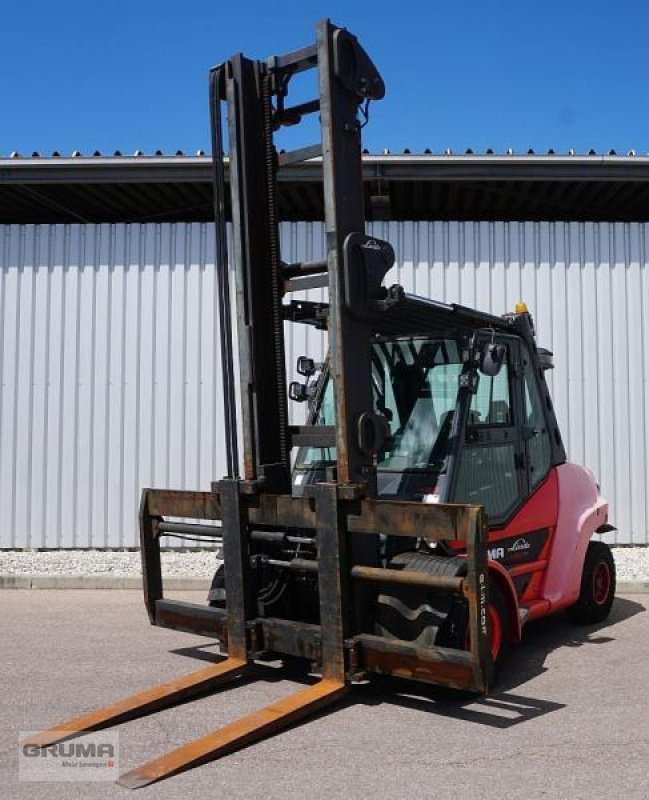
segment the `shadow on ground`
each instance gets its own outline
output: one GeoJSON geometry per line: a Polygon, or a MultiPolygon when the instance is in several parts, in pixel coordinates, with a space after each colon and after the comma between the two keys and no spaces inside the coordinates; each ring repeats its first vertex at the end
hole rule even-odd
{"type": "MultiPolygon", "coordinates": [[[[377,677],[366,683],[356,685],[348,697],[336,707],[360,704],[374,705],[388,703],[497,728],[508,728],[563,708],[564,704],[520,694],[514,690],[547,671],[546,659],[556,648],[602,646],[616,640],[605,632],[615,625],[646,610],[641,604],[625,598],[617,598],[607,621],[591,626],[574,626],[564,614],[558,614],[529,624],[524,630],[523,641],[511,648],[496,685],[488,696],[482,697],[399,679],[377,677]]],[[[267,681],[272,682],[288,680],[307,684],[315,682],[317,678],[307,673],[306,662],[297,659],[285,662],[275,661],[256,664],[249,674],[237,682],[267,681]]],[[[204,645],[177,649],[171,652],[197,659],[212,662],[219,659],[218,643],[210,642],[204,645]]],[[[318,716],[331,712],[324,710],[318,716]]]]}

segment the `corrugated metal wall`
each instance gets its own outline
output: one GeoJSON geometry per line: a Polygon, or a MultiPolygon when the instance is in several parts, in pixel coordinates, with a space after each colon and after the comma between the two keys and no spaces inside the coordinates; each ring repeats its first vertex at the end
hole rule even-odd
{"type": "MultiPolygon", "coordinates": [[[[0,547],[134,547],[140,487],[205,488],[224,471],[221,404],[212,229],[205,224],[151,225],[0,226],[0,547]]],[[[620,543],[649,543],[649,404],[645,400],[649,386],[649,226],[636,224],[492,223],[376,223],[372,233],[394,243],[399,264],[387,281],[402,283],[408,291],[501,313],[523,298],[536,316],[539,343],[554,350],[556,367],[551,379],[556,408],[571,459],[594,468],[611,503],[620,543]]],[[[288,261],[321,257],[325,244],[322,224],[284,224],[283,256],[288,261]]],[[[320,354],[324,346],[323,334],[299,325],[289,345],[287,358],[292,365],[299,353],[320,354]]]]}

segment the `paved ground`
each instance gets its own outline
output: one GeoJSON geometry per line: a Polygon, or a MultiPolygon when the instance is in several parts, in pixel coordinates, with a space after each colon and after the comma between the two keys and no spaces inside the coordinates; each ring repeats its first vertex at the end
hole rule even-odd
{"type": "MultiPolygon", "coordinates": [[[[589,629],[573,628],[562,616],[530,625],[523,644],[514,650],[497,691],[487,700],[470,703],[405,686],[388,694],[371,687],[360,687],[345,705],[281,735],[137,793],[138,798],[228,799],[341,798],[453,798],[470,795],[482,798],[571,798],[649,798],[649,596],[619,597],[607,625],[589,629]]],[[[111,784],[83,783],[45,784],[17,782],[17,731],[43,727],[150,685],[196,669],[214,657],[215,645],[207,639],[149,627],[138,591],[6,591],[1,593],[0,654],[0,799],[126,798],[129,791],[111,784]]],[[[122,767],[126,769],[286,694],[299,684],[268,667],[260,668],[258,680],[119,727],[122,767]]]]}

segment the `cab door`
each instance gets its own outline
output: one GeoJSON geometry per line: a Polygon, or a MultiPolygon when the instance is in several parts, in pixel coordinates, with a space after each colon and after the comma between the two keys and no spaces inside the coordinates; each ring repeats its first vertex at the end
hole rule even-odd
{"type": "MultiPolygon", "coordinates": [[[[504,524],[524,501],[528,493],[528,480],[525,468],[525,448],[521,435],[521,357],[519,340],[514,337],[496,336],[494,342],[505,345],[506,355],[501,369],[495,377],[480,374],[477,392],[472,396],[467,424],[454,479],[452,501],[480,504],[484,506],[489,518],[490,527],[504,524]]],[[[491,341],[492,337],[486,334],[484,341],[491,341]]]]}
{"type": "Polygon", "coordinates": [[[511,351],[516,353],[511,384],[513,395],[514,416],[518,429],[519,453],[518,466],[520,502],[500,518],[490,516],[489,557],[499,562],[509,570],[520,602],[525,603],[532,602],[541,596],[546,564],[558,513],[558,485],[552,463],[551,433],[534,363],[525,343],[517,340],[511,351]]]}

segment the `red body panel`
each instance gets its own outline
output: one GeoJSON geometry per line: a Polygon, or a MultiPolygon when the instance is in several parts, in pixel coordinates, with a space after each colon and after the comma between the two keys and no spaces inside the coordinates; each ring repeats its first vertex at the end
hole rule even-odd
{"type": "MultiPolygon", "coordinates": [[[[601,496],[594,477],[590,471],[578,465],[564,464],[551,469],[546,479],[526,501],[506,525],[491,529],[489,535],[489,566],[493,582],[497,581],[505,596],[512,615],[512,632],[515,638],[520,638],[520,624],[572,605],[578,598],[586,549],[593,534],[607,519],[608,505],[601,496]],[[519,616],[519,609],[525,610],[519,616]]],[[[463,547],[463,543],[451,542],[452,547],[457,550],[463,547]]]]}
{"type": "Polygon", "coordinates": [[[550,612],[567,607],[576,601],[579,595],[583,565],[588,544],[595,531],[608,520],[608,503],[599,493],[599,488],[592,473],[583,467],[572,464],[563,464],[557,468],[559,495],[559,511],[553,545],[550,554],[543,587],[543,597],[550,603],[550,612]]]}
{"type": "Polygon", "coordinates": [[[548,535],[544,545],[534,559],[527,562],[523,561],[513,565],[509,564],[505,565],[513,579],[525,576],[529,579],[523,591],[517,594],[520,605],[527,605],[541,599],[541,595],[545,573],[554,538],[559,510],[559,498],[557,472],[555,467],[549,473],[546,479],[527,500],[505,527],[490,530],[489,541],[492,550],[494,544],[516,537],[523,537],[526,533],[548,529],[548,535]]]}
{"type": "Polygon", "coordinates": [[[557,468],[552,468],[544,482],[538,487],[522,506],[513,518],[504,527],[490,530],[489,542],[495,542],[505,538],[544,528],[555,528],[557,519],[559,498],[558,489],[557,468]]]}

